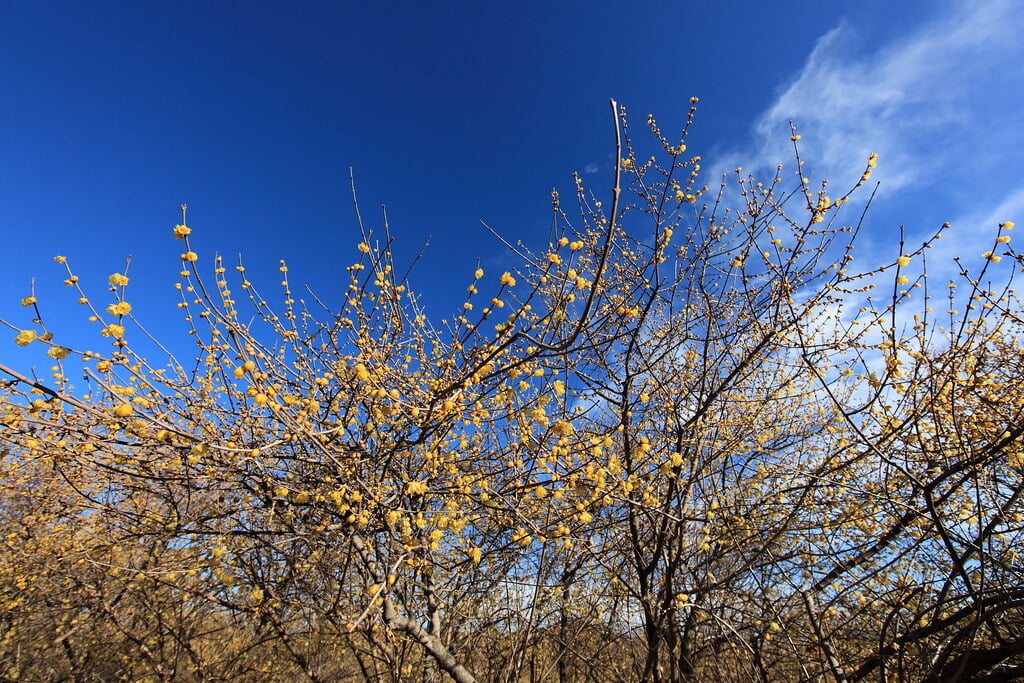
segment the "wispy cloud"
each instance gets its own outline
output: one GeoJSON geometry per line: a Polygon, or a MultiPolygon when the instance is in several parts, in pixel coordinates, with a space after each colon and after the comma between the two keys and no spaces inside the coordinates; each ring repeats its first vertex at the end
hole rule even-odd
{"type": "MultiPolygon", "coordinates": [[[[802,136],[801,152],[812,179],[831,178],[834,194],[850,186],[859,176],[870,152],[881,154],[873,179],[882,182],[871,215],[891,219],[890,224],[911,223],[916,215],[928,214],[928,225],[919,227],[923,236],[943,220],[986,222],[984,235],[995,228],[994,221],[1024,217],[1021,213],[1024,190],[1024,135],[1020,122],[1024,104],[1024,50],[1014,29],[1024,24],[1024,4],[1010,0],[983,2],[950,2],[934,5],[933,16],[887,44],[870,46],[853,21],[845,20],[819,40],[799,73],[754,122],[752,144],[717,156],[716,172],[741,166],[762,178],[770,178],[777,163],[787,164],[783,177],[791,179],[794,166],[788,121],[793,120],[802,136]]],[[[952,233],[969,240],[975,231],[970,229],[952,233]]],[[[881,237],[867,233],[869,244],[881,237]]]]}
{"type": "MultiPolygon", "coordinates": [[[[830,195],[837,196],[857,182],[871,153],[880,155],[872,180],[881,184],[857,243],[855,268],[869,269],[894,261],[899,254],[899,226],[905,225],[909,252],[932,234],[947,219],[954,227],[927,252],[929,281],[933,295],[946,296],[945,281],[959,279],[954,257],[973,272],[980,270],[982,252],[992,249],[997,224],[1010,219],[1024,226],[1024,45],[1017,39],[1015,27],[1024,26],[1024,3],[1007,0],[986,2],[946,2],[933,5],[931,16],[888,43],[872,46],[852,19],[843,21],[817,41],[801,70],[790,82],[781,84],[776,96],[753,122],[749,143],[710,156],[715,178],[739,165],[762,181],[773,178],[777,164],[785,164],[782,176],[788,188],[797,186],[789,121],[797,125],[805,173],[814,181],[830,179],[830,195]]],[[[894,288],[894,268],[877,277],[878,296],[894,288]]],[[[922,264],[916,258],[905,273],[914,279],[922,264]]],[[[898,312],[897,326],[902,326],[914,305],[898,312]]],[[[820,322],[816,334],[825,336],[834,326],[820,322]]],[[[856,220],[858,209],[849,207],[845,222],[856,220]]],[[[858,309],[859,303],[846,307],[845,318],[858,309]]],[[[879,361],[871,356],[864,361],[870,365],[879,361]]],[[[862,187],[862,200],[871,191],[862,187]]],[[[1011,268],[992,273],[1007,275],[1011,268]]]]}

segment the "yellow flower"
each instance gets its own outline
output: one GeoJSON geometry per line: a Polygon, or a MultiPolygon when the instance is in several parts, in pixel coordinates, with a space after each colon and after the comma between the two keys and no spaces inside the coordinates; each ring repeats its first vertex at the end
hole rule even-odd
{"type": "Polygon", "coordinates": [[[1004,236],[999,236],[996,240],[996,242],[1001,243],[1008,243],[1012,240],[1011,239],[1009,235],[1002,235],[1004,236]]]}
{"type": "Polygon", "coordinates": [[[426,483],[417,481],[407,482],[405,489],[408,495],[420,495],[426,492],[428,488],[426,483]]]}
{"type": "Polygon", "coordinates": [[[37,333],[33,330],[22,330],[15,338],[15,343],[21,346],[26,346],[37,338],[37,333]]]}
{"type": "Polygon", "coordinates": [[[55,359],[60,360],[64,359],[70,354],[70,350],[64,347],[55,345],[50,347],[47,351],[47,355],[55,359]]]}
{"type": "Polygon", "coordinates": [[[184,225],[179,225],[174,226],[173,232],[175,239],[181,239],[191,233],[191,229],[184,225]]]}
{"type": "Polygon", "coordinates": [[[125,329],[124,326],[115,324],[109,324],[101,331],[101,335],[117,338],[123,337],[125,329]]]}
{"type": "Polygon", "coordinates": [[[109,276],[108,281],[110,285],[115,286],[122,286],[126,285],[129,281],[128,277],[120,273],[116,273],[109,276]]]}
{"type": "Polygon", "coordinates": [[[62,264],[66,263],[66,257],[65,257],[61,255],[58,255],[54,257],[54,261],[58,263],[62,264]]]}
{"type": "Polygon", "coordinates": [[[127,417],[133,414],[134,410],[132,405],[128,403],[121,403],[113,408],[113,414],[118,417],[127,417]]]}
{"type": "Polygon", "coordinates": [[[897,263],[900,267],[904,267],[908,266],[911,260],[909,256],[904,255],[897,258],[897,263]]]}
{"type": "Polygon", "coordinates": [[[21,299],[21,305],[27,307],[32,305],[37,302],[37,298],[34,296],[29,296],[21,299]]]}
{"type": "Polygon", "coordinates": [[[194,262],[198,259],[198,255],[194,252],[190,251],[180,255],[181,260],[190,262],[194,262]]]}
{"type": "Polygon", "coordinates": [[[1002,225],[1003,228],[1007,230],[1013,229],[1014,225],[1016,224],[1012,221],[1005,221],[1002,225]]]}
{"type": "Polygon", "coordinates": [[[360,252],[367,253],[370,251],[370,247],[366,244],[364,243],[360,243],[356,246],[360,252]]]}
{"type": "Polygon", "coordinates": [[[474,274],[474,278],[478,280],[479,279],[483,277],[484,273],[483,269],[479,268],[475,270],[474,274]]]}
{"type": "Polygon", "coordinates": [[[897,279],[897,283],[902,285],[906,284],[910,281],[909,280],[906,276],[900,275],[897,279]]]}
{"type": "Polygon", "coordinates": [[[112,304],[105,309],[111,315],[127,315],[132,309],[130,304],[124,301],[114,304],[112,304]]]}
{"type": "Polygon", "coordinates": [[[188,463],[193,465],[199,462],[200,459],[208,454],[210,450],[209,446],[204,443],[196,443],[190,448],[190,452],[187,459],[188,463]]]}
{"type": "Polygon", "coordinates": [[[500,283],[510,287],[515,286],[516,282],[514,278],[510,273],[506,271],[502,275],[500,279],[500,283]]]}
{"type": "Polygon", "coordinates": [[[633,167],[633,162],[632,160],[627,158],[628,159],[622,159],[621,162],[621,166],[626,169],[628,169],[633,167]]]}
{"type": "Polygon", "coordinates": [[[470,555],[471,559],[474,564],[479,564],[482,558],[482,550],[478,547],[473,547],[470,551],[470,555]]]}

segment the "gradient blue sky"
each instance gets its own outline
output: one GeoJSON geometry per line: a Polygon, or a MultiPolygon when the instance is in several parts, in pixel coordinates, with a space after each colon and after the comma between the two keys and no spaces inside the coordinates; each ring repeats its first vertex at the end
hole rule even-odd
{"type": "MultiPolygon", "coordinates": [[[[981,2],[607,2],[436,3],[92,2],[7,0],[0,7],[0,201],[7,258],[0,277],[0,317],[27,325],[31,315],[17,304],[35,275],[45,315],[72,316],[55,301],[73,302],[53,254],[66,254],[95,296],[102,295],[107,277],[133,255],[131,302],[150,325],[172,316],[179,246],[169,235],[185,202],[199,255],[243,253],[255,276],[273,285],[278,258],[288,259],[293,282],[309,282],[324,296],[339,292],[358,237],[348,189],[348,167],[354,167],[364,219],[379,228],[379,206],[386,203],[400,258],[411,258],[429,234],[432,242],[412,281],[441,318],[480,258],[486,267],[508,259],[503,247],[478,224],[482,219],[508,237],[537,245],[547,238],[550,188],[570,189],[574,169],[599,193],[608,187],[613,162],[609,96],[629,108],[637,137],[649,112],[669,131],[683,122],[691,95],[701,99],[689,149],[703,156],[711,185],[718,171],[740,165],[757,173],[791,160],[787,120],[797,121],[812,178],[831,177],[840,186],[855,181],[869,152],[878,152],[881,190],[864,232],[862,258],[894,259],[899,224],[913,237],[929,235],[944,219],[954,223],[953,238],[943,243],[944,255],[977,252],[1000,220],[1024,220],[1024,142],[1021,127],[1024,92],[1024,3],[1004,0],[981,2]]],[[[20,365],[16,346],[0,343],[0,361],[20,365]]],[[[86,324],[67,318],[57,329],[86,324]]]]}

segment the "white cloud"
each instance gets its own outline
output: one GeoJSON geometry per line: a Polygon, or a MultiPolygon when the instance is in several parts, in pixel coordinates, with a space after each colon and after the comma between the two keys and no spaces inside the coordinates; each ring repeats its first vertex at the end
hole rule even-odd
{"type": "MultiPolygon", "coordinates": [[[[990,247],[997,222],[1015,220],[1024,225],[1024,128],[1020,124],[1024,103],[1024,51],[1015,28],[1024,25],[1024,3],[1007,0],[977,2],[949,2],[934,4],[932,16],[886,44],[870,45],[852,16],[820,38],[795,79],[785,84],[753,124],[751,143],[744,149],[733,149],[712,159],[714,178],[740,165],[761,180],[770,180],[778,163],[785,164],[782,177],[789,188],[796,185],[789,120],[797,124],[804,169],[813,181],[830,178],[830,194],[835,197],[856,183],[871,152],[881,155],[872,180],[882,183],[857,243],[857,263],[866,268],[895,259],[899,226],[906,224],[909,249],[918,245],[946,219],[955,227],[929,254],[929,271],[939,278],[956,275],[949,258],[960,253],[975,258],[990,247]]],[[[845,222],[855,220],[857,207],[848,207],[845,222]]],[[[862,187],[862,200],[871,192],[862,187]]]]}
{"type": "Polygon", "coordinates": [[[892,193],[912,183],[927,181],[935,170],[935,163],[945,166],[957,160],[958,152],[1000,153],[1002,135],[1019,141],[1019,109],[1015,106],[1001,114],[991,110],[995,105],[1020,105],[1021,95],[1006,90],[1024,84],[1020,50],[1011,27],[1024,25],[1024,5],[1013,1],[948,4],[946,13],[899,40],[866,53],[855,27],[846,20],[819,40],[797,78],[784,89],[755,123],[756,160],[764,169],[793,158],[788,142],[788,121],[793,119],[803,137],[809,165],[819,178],[827,172],[836,179],[856,180],[869,152],[879,152],[883,160],[876,177],[884,182],[880,193],[892,193]],[[1009,124],[1005,130],[980,129],[979,123],[995,120],[1009,124]]]}

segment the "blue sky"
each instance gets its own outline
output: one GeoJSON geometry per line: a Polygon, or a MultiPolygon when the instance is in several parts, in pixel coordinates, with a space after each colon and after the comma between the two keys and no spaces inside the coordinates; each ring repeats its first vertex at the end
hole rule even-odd
{"type": "MultiPolygon", "coordinates": [[[[767,174],[776,163],[792,161],[787,120],[798,123],[811,176],[853,183],[871,151],[881,154],[875,178],[883,183],[864,232],[861,259],[894,259],[899,224],[921,238],[947,219],[955,228],[940,254],[978,252],[999,221],[1024,219],[1024,142],[1020,128],[1024,89],[1024,48],[1019,40],[1024,4],[1013,2],[741,2],[691,3],[553,2],[491,3],[53,2],[24,0],[0,4],[0,200],[7,257],[0,279],[0,317],[27,325],[31,315],[18,305],[34,275],[44,314],[58,331],[85,327],[53,255],[67,255],[93,294],[102,296],[107,276],[133,256],[131,300],[142,320],[158,328],[172,317],[179,247],[170,232],[186,202],[199,256],[244,254],[257,282],[275,283],[278,258],[288,259],[293,281],[307,282],[326,297],[339,293],[358,238],[348,187],[348,167],[354,167],[363,216],[371,227],[380,227],[380,206],[385,203],[399,258],[411,259],[429,235],[431,243],[412,279],[438,319],[461,293],[478,257],[486,267],[509,259],[503,247],[479,225],[482,219],[510,239],[543,244],[550,218],[549,189],[571,189],[571,171],[581,171],[594,191],[606,193],[613,164],[609,96],[629,108],[638,138],[647,112],[669,131],[683,122],[691,95],[701,99],[689,149],[703,156],[710,185],[719,171],[737,166],[767,174]]],[[[3,344],[0,362],[18,365],[30,350],[3,344]]]]}

